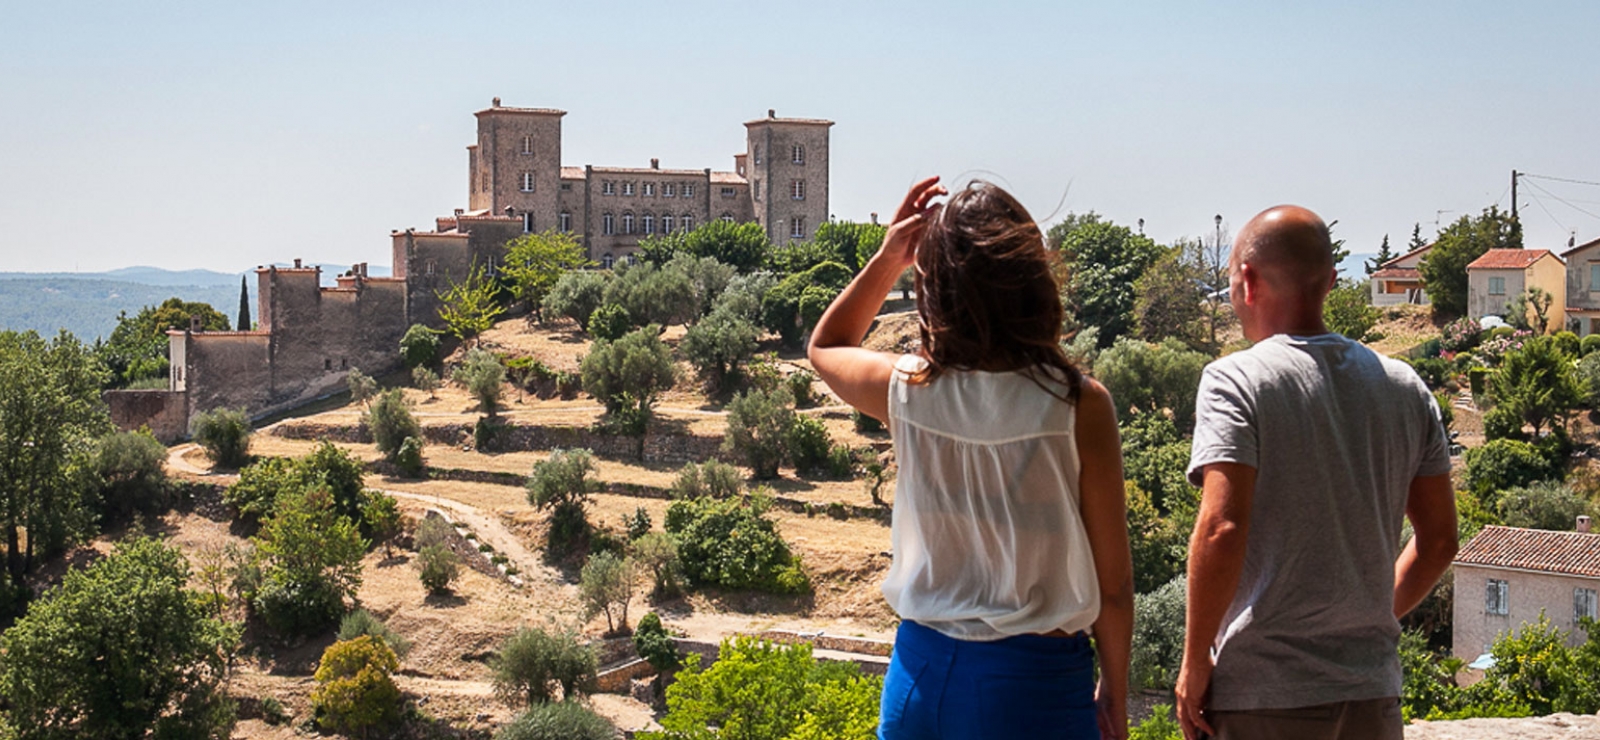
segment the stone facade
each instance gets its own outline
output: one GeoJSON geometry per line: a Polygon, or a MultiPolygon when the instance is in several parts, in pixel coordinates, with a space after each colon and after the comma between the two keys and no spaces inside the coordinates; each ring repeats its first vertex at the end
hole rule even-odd
{"type": "Polygon", "coordinates": [[[1537,622],[1541,613],[1556,627],[1567,633],[1566,644],[1573,648],[1586,640],[1586,634],[1578,627],[1576,610],[1577,592],[1600,593],[1600,578],[1512,569],[1464,565],[1459,563],[1454,566],[1453,655],[1469,662],[1487,651],[1499,636],[1519,632],[1524,625],[1537,622]],[[1488,594],[1492,580],[1505,584],[1503,606],[1497,594],[1492,601],[1488,594]]]}

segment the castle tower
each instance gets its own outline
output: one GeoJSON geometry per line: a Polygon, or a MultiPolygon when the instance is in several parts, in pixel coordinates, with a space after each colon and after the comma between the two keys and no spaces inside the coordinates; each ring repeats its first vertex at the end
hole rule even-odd
{"type": "Polygon", "coordinates": [[[749,183],[755,219],[765,230],[774,243],[781,244],[812,239],[819,225],[829,218],[829,131],[834,122],[819,119],[779,118],[770,109],[766,118],[747,122],[747,146],[744,170],[749,183]]]}
{"type": "Polygon", "coordinates": [[[494,216],[510,215],[523,221],[524,231],[541,231],[557,227],[561,145],[561,121],[565,110],[503,107],[496,97],[491,107],[477,112],[478,128],[477,144],[469,146],[469,208],[473,211],[485,211],[494,216]]]}

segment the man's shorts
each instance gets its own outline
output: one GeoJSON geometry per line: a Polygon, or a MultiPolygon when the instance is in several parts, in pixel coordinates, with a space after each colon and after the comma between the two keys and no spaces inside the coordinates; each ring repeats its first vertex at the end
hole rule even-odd
{"type": "Polygon", "coordinates": [[[1341,702],[1302,708],[1207,712],[1210,723],[1217,731],[1216,740],[1403,740],[1403,724],[1399,698],[1390,698],[1341,702]]]}

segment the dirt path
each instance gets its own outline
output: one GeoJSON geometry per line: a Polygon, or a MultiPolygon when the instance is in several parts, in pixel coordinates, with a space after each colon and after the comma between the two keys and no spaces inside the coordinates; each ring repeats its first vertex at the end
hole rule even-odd
{"type": "Polygon", "coordinates": [[[547,587],[575,589],[573,585],[563,581],[558,571],[544,564],[542,559],[527,549],[519,537],[506,528],[497,515],[455,500],[435,495],[422,494],[390,489],[376,489],[396,498],[418,502],[439,510],[455,523],[466,525],[477,535],[479,542],[489,544],[497,552],[505,555],[520,571],[519,575],[508,577],[516,584],[537,584],[547,587]]]}

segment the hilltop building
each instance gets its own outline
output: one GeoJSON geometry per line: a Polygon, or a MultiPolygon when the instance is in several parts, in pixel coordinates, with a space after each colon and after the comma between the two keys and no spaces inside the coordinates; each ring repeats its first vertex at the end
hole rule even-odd
{"type": "Polygon", "coordinates": [[[1387,306],[1408,303],[1425,305],[1429,303],[1419,268],[1421,262],[1431,250],[1434,245],[1428,244],[1381,264],[1370,277],[1371,303],[1375,306],[1387,306]]]}
{"type": "MultiPolygon", "coordinates": [[[[1567,283],[1567,265],[1551,251],[1543,249],[1490,249],[1467,266],[1468,278],[1467,315],[1474,317],[1505,314],[1510,303],[1530,289],[1539,288],[1552,298],[1546,316],[1546,331],[1551,334],[1562,330],[1566,327],[1567,283]]],[[[1527,320],[1531,323],[1536,321],[1530,305],[1527,320]]]]}
{"type": "Polygon", "coordinates": [[[1576,531],[1559,532],[1488,525],[1460,550],[1454,561],[1453,655],[1469,661],[1485,653],[1499,636],[1514,633],[1543,615],[1566,633],[1568,646],[1580,645],[1586,637],[1578,626],[1581,618],[1597,618],[1597,594],[1600,590],[1600,534],[1592,534],[1589,516],[1578,517],[1576,531]]]}
{"type": "Polygon", "coordinates": [[[520,234],[554,229],[575,235],[593,260],[606,267],[633,255],[643,237],[692,229],[713,219],[759,223],[774,242],[810,239],[829,214],[829,120],[767,117],[746,122],[746,152],[734,155],[733,171],[662,169],[654,158],[648,168],[561,166],[561,110],[503,107],[497,97],[490,108],[477,112],[478,142],[468,147],[468,207],[436,219],[433,231],[391,231],[392,278],[369,277],[364,263],[339,276],[334,287],[321,287],[321,269],[294,259],[293,266],[257,268],[257,330],[213,332],[198,329],[168,332],[172,375],[166,390],[108,392],[113,421],[126,430],[148,425],[163,442],[185,437],[191,417],[217,407],[243,408],[254,419],[280,413],[341,390],[351,369],[379,375],[399,367],[398,341],[412,323],[438,327],[439,293],[480,265],[494,267],[503,260],[506,243],[520,234]]]}

